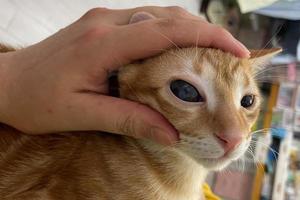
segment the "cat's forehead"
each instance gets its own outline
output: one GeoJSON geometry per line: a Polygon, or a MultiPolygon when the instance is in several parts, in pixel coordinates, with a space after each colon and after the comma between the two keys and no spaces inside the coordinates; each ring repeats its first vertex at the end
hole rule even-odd
{"type": "Polygon", "coordinates": [[[241,59],[237,58],[232,55],[228,53],[224,53],[223,51],[214,49],[204,48],[188,48],[181,50],[175,50],[170,52],[169,55],[170,59],[172,59],[173,64],[171,64],[173,69],[175,63],[177,69],[181,74],[187,73],[211,79],[215,81],[227,82],[229,85],[235,81],[242,81],[244,85],[249,85],[249,79],[251,78],[252,72],[251,68],[248,63],[241,59]]]}

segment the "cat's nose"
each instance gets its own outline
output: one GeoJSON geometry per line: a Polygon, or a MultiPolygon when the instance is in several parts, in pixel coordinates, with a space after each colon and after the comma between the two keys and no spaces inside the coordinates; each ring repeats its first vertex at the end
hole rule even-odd
{"type": "Polygon", "coordinates": [[[221,145],[223,146],[225,153],[227,153],[232,150],[239,144],[241,143],[243,138],[242,135],[243,134],[239,134],[227,133],[222,132],[220,133],[215,134],[215,136],[218,140],[221,145]]]}

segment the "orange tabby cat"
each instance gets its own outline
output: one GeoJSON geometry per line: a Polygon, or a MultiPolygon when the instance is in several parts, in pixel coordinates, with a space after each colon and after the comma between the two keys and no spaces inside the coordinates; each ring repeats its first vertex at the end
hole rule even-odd
{"type": "Polygon", "coordinates": [[[249,145],[251,138],[250,130],[258,115],[261,98],[254,77],[259,65],[281,50],[276,49],[252,52],[252,57],[248,59],[240,59],[219,50],[204,48],[185,48],[181,49],[170,50],[163,54],[123,68],[118,74],[121,97],[147,104],[162,113],[174,126],[180,132],[180,141],[172,147],[164,147],[147,140],[135,139],[124,136],[98,132],[89,133],[83,132],[35,136],[25,135],[9,127],[2,125],[0,129],[0,200],[31,200],[35,199],[52,200],[69,200],[73,199],[88,200],[113,200],[201,200],[201,186],[209,170],[221,169],[242,155],[249,145]]]}

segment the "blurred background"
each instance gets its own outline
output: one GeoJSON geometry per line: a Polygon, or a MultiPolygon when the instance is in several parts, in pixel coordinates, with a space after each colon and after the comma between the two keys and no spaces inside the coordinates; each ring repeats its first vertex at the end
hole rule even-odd
{"type": "Polygon", "coordinates": [[[243,158],[229,166],[224,172],[215,172],[210,174],[207,181],[215,194],[226,200],[300,200],[300,61],[300,0],[186,0],[129,0],[125,1],[121,0],[28,0],[0,0],[0,42],[17,46],[27,46],[40,41],[76,20],[88,10],[95,7],[122,8],[150,5],[168,6],[175,5],[183,7],[192,13],[203,17],[213,23],[223,26],[250,49],[255,49],[277,47],[282,47],[283,51],[279,56],[275,57],[261,73],[258,78],[261,90],[265,98],[264,104],[258,121],[253,130],[255,131],[253,140],[248,152],[243,158]]]}

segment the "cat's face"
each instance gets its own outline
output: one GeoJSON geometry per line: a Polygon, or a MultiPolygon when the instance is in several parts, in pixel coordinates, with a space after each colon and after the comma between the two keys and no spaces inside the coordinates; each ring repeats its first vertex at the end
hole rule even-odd
{"type": "Polygon", "coordinates": [[[250,143],[251,137],[251,128],[255,122],[259,114],[261,99],[260,93],[254,78],[255,74],[255,60],[259,61],[259,58],[246,59],[239,59],[229,54],[219,50],[203,48],[188,48],[177,50],[171,50],[157,57],[146,60],[141,63],[129,65],[123,68],[119,75],[120,89],[120,93],[122,97],[141,102],[148,105],[162,113],[173,125],[177,129],[180,134],[180,142],[174,147],[186,154],[205,167],[211,169],[220,169],[226,166],[233,160],[237,159],[244,154],[250,143]]]}

